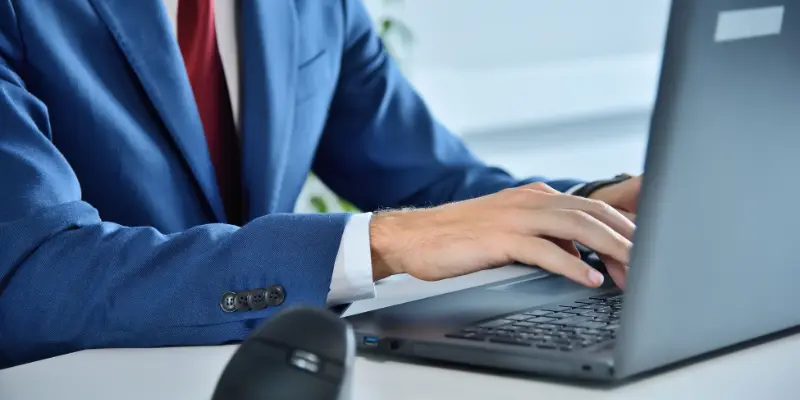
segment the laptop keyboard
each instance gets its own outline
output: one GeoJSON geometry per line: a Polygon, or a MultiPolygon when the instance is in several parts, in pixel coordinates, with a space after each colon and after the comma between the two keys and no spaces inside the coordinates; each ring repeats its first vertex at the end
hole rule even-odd
{"type": "Polygon", "coordinates": [[[620,293],[611,293],[570,302],[558,303],[554,305],[538,307],[525,311],[482,322],[447,335],[445,337],[475,341],[486,341],[495,343],[552,350],[567,351],[591,347],[615,340],[624,296],[620,293]]]}

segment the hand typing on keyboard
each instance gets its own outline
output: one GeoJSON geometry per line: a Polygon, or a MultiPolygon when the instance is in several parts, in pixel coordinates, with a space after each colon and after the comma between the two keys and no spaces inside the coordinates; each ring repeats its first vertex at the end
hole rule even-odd
{"type": "Polygon", "coordinates": [[[517,262],[537,266],[590,287],[601,286],[604,276],[582,260],[574,243],[578,242],[597,252],[617,285],[623,288],[634,227],[633,222],[612,206],[604,202],[561,193],[541,182],[477,198],[427,209],[378,213],[373,216],[370,227],[370,242],[375,280],[398,273],[406,273],[422,280],[439,280],[517,262]]]}

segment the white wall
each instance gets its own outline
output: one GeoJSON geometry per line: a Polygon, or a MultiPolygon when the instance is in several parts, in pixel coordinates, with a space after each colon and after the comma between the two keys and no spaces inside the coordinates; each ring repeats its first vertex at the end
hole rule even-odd
{"type": "MultiPolygon", "coordinates": [[[[416,39],[411,57],[403,63],[409,77],[437,116],[455,132],[462,135],[471,149],[486,162],[503,167],[518,177],[537,175],[591,179],[607,178],[621,172],[640,173],[643,165],[649,112],[653,101],[670,0],[400,0],[403,5],[386,7],[383,0],[364,0],[374,17],[389,13],[405,22],[414,32],[416,39]]],[[[307,198],[315,194],[325,197],[333,210],[337,210],[334,197],[317,182],[309,182],[298,202],[298,212],[312,211],[307,198]]]]}
{"type": "Polygon", "coordinates": [[[374,16],[389,13],[403,20],[417,36],[413,51],[407,62],[410,77],[436,114],[455,131],[466,135],[486,132],[502,128],[535,125],[620,112],[649,110],[652,104],[670,0],[404,0],[401,6],[383,6],[383,0],[365,0],[374,16]]]}
{"type": "Polygon", "coordinates": [[[643,171],[649,121],[649,112],[624,115],[620,115],[548,126],[542,126],[486,135],[471,135],[464,138],[471,150],[486,163],[503,167],[513,175],[519,177],[542,176],[550,178],[576,178],[586,180],[604,179],[622,172],[638,174],[643,171]]]}

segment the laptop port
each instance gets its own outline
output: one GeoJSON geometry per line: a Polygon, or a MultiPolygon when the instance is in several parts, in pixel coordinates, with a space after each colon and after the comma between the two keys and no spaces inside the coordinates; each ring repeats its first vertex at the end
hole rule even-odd
{"type": "Polygon", "coordinates": [[[372,347],[377,347],[379,340],[377,337],[373,337],[365,336],[363,339],[363,343],[365,346],[372,347]]]}

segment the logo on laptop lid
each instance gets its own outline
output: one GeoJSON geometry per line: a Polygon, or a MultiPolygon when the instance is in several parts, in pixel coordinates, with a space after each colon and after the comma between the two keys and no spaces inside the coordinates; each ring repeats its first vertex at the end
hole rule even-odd
{"type": "Polygon", "coordinates": [[[727,42],[769,36],[778,35],[781,33],[784,13],[784,6],[772,6],[766,7],[723,11],[718,14],[715,36],[715,42],[727,42]]]}

